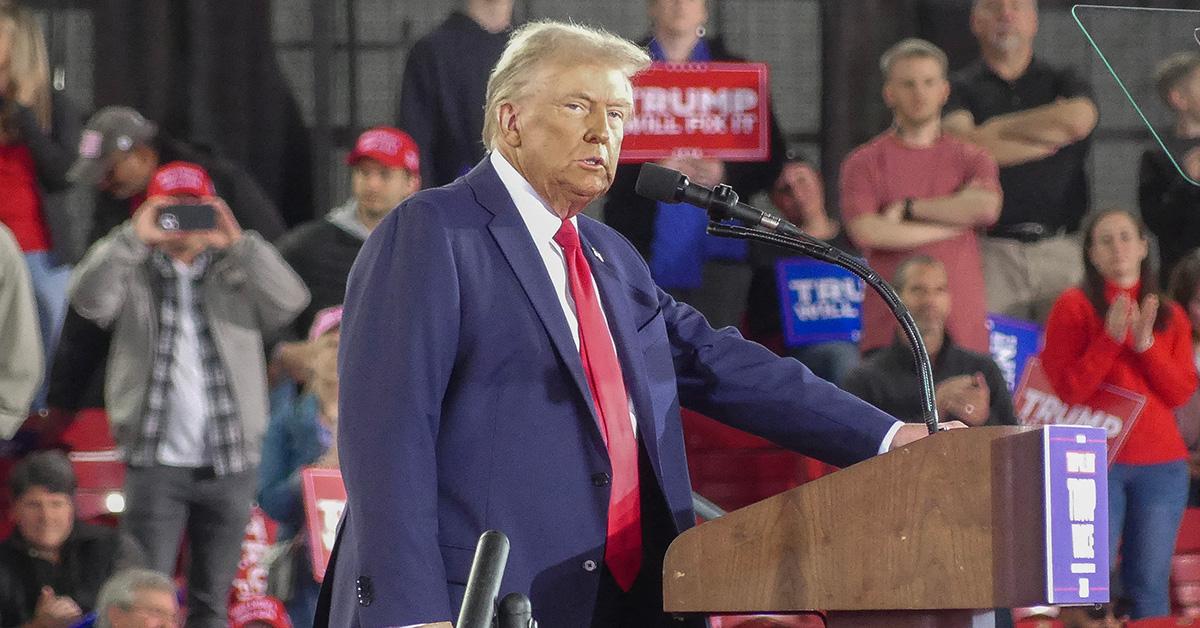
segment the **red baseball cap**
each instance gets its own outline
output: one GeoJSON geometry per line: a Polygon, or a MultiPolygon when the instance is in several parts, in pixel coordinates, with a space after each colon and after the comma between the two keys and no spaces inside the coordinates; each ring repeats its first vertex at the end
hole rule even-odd
{"type": "Polygon", "coordinates": [[[368,129],[359,136],[354,148],[347,158],[347,163],[353,165],[364,159],[371,159],[379,162],[389,168],[402,168],[414,173],[419,171],[419,150],[416,141],[404,131],[391,127],[381,126],[368,129]]]}
{"type": "Polygon", "coordinates": [[[146,196],[191,196],[202,197],[215,195],[215,190],[211,179],[206,171],[201,167],[193,163],[181,161],[166,163],[155,172],[146,190],[146,196]]]}
{"type": "Polygon", "coordinates": [[[260,622],[274,628],[292,628],[291,621],[283,604],[277,598],[266,596],[248,598],[238,603],[231,608],[229,614],[229,627],[234,628],[243,628],[253,622],[260,622]]]}

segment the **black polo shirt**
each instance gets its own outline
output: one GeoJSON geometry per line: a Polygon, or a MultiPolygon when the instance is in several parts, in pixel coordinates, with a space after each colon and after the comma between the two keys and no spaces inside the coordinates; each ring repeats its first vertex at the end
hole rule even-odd
{"type": "MultiPolygon", "coordinates": [[[[890,345],[873,352],[846,376],[841,388],[903,421],[914,423],[923,422],[920,381],[911,350],[906,342],[898,340],[890,345]]],[[[990,392],[989,418],[985,425],[1016,425],[1011,397],[1001,372],[990,356],[960,348],[947,336],[941,351],[931,359],[935,384],[954,376],[983,373],[990,392]]],[[[941,417],[952,421],[955,417],[941,417]]]]}
{"type": "MultiPolygon", "coordinates": [[[[1091,137],[1064,147],[1049,157],[1000,169],[1000,182],[1004,194],[1002,211],[996,227],[1027,223],[1039,223],[1053,231],[1064,227],[1069,231],[1075,231],[1089,206],[1089,187],[1086,172],[1087,158],[1091,137]]],[[[1092,98],[1091,88],[1070,69],[1054,67],[1040,61],[1035,57],[1024,74],[1011,83],[998,76],[981,59],[951,76],[952,91],[945,112],[968,110],[973,116],[976,124],[981,125],[993,117],[1052,103],[1061,98],[1085,97],[1092,98]]]]}
{"type": "Polygon", "coordinates": [[[1179,261],[1200,243],[1200,187],[1189,182],[1180,172],[1176,159],[1182,164],[1183,157],[1191,150],[1200,148],[1200,138],[1181,138],[1173,134],[1161,138],[1170,152],[1170,156],[1157,144],[1152,145],[1143,152],[1139,173],[1139,206],[1143,220],[1158,240],[1161,261],[1160,268],[1161,285],[1165,285],[1171,271],[1179,261]]]}

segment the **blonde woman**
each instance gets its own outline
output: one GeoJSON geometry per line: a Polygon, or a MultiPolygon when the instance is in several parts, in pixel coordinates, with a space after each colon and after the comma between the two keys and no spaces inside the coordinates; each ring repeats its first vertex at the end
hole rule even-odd
{"type": "MultiPolygon", "coordinates": [[[[79,117],[66,99],[50,88],[48,56],[42,31],[34,15],[28,10],[12,6],[0,6],[0,221],[12,231],[24,256],[34,289],[45,356],[52,356],[66,309],[66,289],[72,261],[79,256],[70,248],[78,241],[68,230],[85,221],[71,220],[63,193],[68,189],[67,172],[74,159],[80,125],[79,117]]],[[[35,402],[35,410],[44,406],[44,391],[35,402]]]]}

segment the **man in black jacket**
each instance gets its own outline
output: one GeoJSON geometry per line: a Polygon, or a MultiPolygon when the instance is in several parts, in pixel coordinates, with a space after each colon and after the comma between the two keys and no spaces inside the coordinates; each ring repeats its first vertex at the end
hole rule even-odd
{"type": "Polygon", "coordinates": [[[117,570],[140,565],[143,557],[136,543],[116,530],[76,521],[73,503],[76,480],[70,463],[60,451],[34,453],[15,467],[10,477],[16,527],[14,533],[0,545],[0,627],[61,628],[72,624],[95,606],[98,593],[105,580],[117,570]]]}
{"type": "Polygon", "coordinates": [[[400,127],[411,135],[420,147],[423,183],[428,186],[441,186],[449,183],[477,164],[484,155],[482,112],[489,73],[499,59],[510,34],[513,0],[467,0],[462,11],[454,11],[439,26],[416,42],[409,51],[402,81],[398,110],[400,127]]]}
{"type": "Polygon", "coordinates": [[[376,127],[361,133],[347,159],[351,172],[352,198],[325,216],[297,226],[278,240],[277,247],[284,259],[303,280],[311,295],[310,302],[293,323],[288,334],[274,348],[272,366],[282,368],[296,381],[305,381],[310,361],[305,338],[317,312],[326,308],[342,304],[351,267],[368,236],[387,214],[421,187],[419,148],[410,135],[391,127],[376,127]]]}
{"type": "Polygon", "coordinates": [[[1161,99],[1175,115],[1175,125],[1162,139],[1167,149],[1166,153],[1157,145],[1147,149],[1142,156],[1139,177],[1139,197],[1141,213],[1147,225],[1157,238],[1161,257],[1161,276],[1164,285],[1176,263],[1190,251],[1200,245],[1200,187],[1195,183],[1200,182],[1200,52],[1181,52],[1167,58],[1160,63],[1155,73],[1155,83],[1161,99]]]}

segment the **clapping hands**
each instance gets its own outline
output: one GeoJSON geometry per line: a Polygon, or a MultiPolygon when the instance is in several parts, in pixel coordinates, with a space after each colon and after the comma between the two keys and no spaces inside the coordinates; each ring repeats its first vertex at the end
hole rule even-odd
{"type": "Polygon", "coordinates": [[[1121,344],[1129,343],[1136,352],[1145,352],[1154,342],[1153,330],[1159,306],[1159,298],[1152,294],[1145,297],[1140,305],[1125,294],[1120,294],[1110,306],[1105,321],[1105,331],[1112,339],[1121,344]]]}

